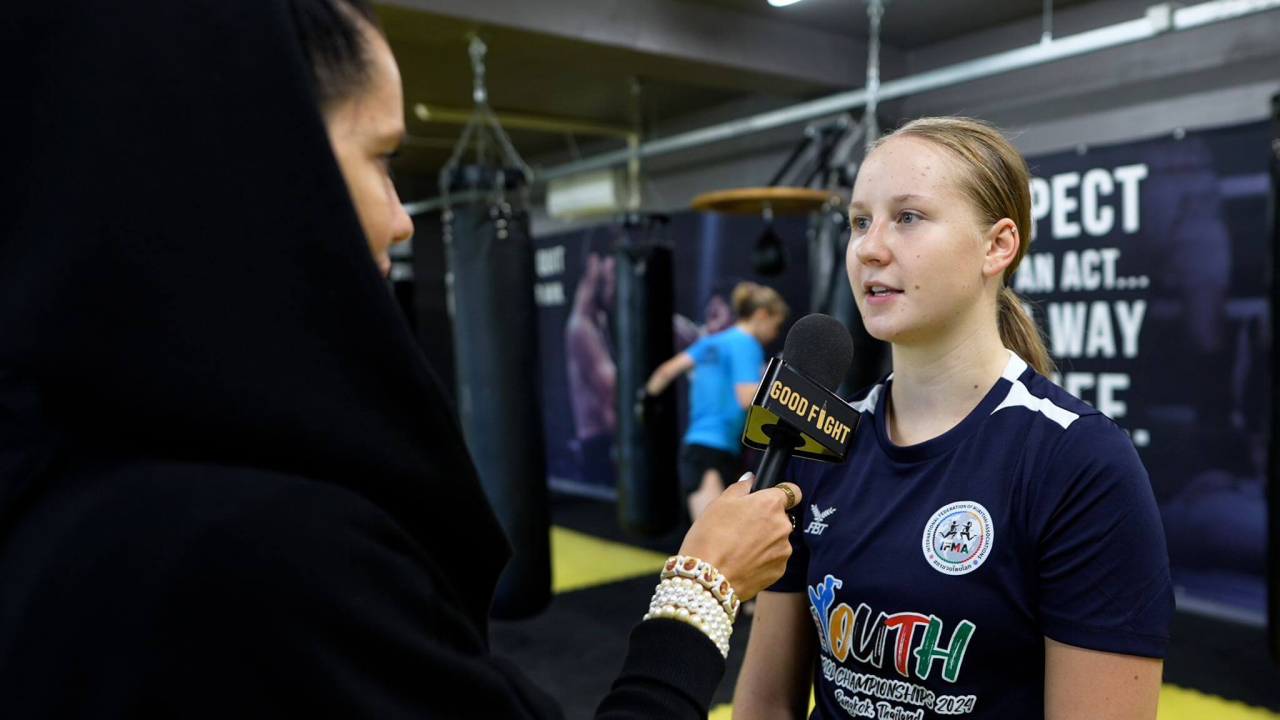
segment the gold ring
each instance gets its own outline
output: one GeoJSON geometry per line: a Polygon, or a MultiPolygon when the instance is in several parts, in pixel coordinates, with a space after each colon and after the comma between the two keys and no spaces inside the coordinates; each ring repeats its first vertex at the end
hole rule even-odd
{"type": "Polygon", "coordinates": [[[788,484],[783,483],[775,486],[786,494],[788,500],[785,509],[788,511],[794,507],[796,503],[796,498],[794,493],[788,484]]]}

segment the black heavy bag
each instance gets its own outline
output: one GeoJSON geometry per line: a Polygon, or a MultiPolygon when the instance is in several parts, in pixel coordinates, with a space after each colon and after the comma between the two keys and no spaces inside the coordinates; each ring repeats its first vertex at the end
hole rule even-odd
{"type": "Polygon", "coordinates": [[[660,396],[637,402],[649,376],[663,362],[674,355],[673,329],[674,293],[672,250],[664,239],[665,216],[633,215],[626,217],[620,229],[620,242],[615,249],[618,422],[618,516],[621,527],[630,534],[645,537],[660,535],[671,529],[681,517],[676,462],[677,449],[675,393],[669,391],[660,396]]]}
{"type": "MultiPolygon", "coordinates": [[[[461,206],[445,213],[444,238],[450,273],[448,277],[455,352],[458,410],[465,437],[487,495],[515,551],[499,581],[491,613],[493,617],[507,619],[528,617],[542,611],[550,602],[549,508],[539,396],[538,336],[534,298],[534,261],[527,214],[505,202],[461,206]]],[[[450,513],[446,483],[439,512],[450,513]]],[[[467,538],[459,537],[456,552],[467,553],[467,538]]]]}
{"type": "Polygon", "coordinates": [[[1271,99],[1270,190],[1268,211],[1271,240],[1268,245],[1270,254],[1270,310],[1271,330],[1269,366],[1272,372],[1268,454],[1268,568],[1268,633],[1273,663],[1280,664],[1280,380],[1277,376],[1277,361],[1276,340],[1280,335],[1280,239],[1280,93],[1271,99]]]}

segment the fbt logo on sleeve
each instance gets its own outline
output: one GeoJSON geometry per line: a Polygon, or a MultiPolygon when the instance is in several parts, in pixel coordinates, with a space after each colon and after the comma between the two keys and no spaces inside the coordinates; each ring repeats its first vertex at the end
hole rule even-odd
{"type": "Polygon", "coordinates": [[[967,574],[978,568],[989,556],[994,540],[994,529],[990,514],[983,505],[968,500],[949,504],[935,512],[924,528],[922,547],[925,558],[933,568],[944,574],[955,576],[967,574]]]}

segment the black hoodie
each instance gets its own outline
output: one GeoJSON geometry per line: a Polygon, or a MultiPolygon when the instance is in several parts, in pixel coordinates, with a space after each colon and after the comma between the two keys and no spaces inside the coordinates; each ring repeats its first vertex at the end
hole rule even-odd
{"type": "MultiPolygon", "coordinates": [[[[9,34],[0,56],[10,75],[0,240],[0,717],[559,717],[559,710],[513,668],[488,654],[487,613],[496,579],[510,551],[479,484],[452,411],[374,267],[310,91],[304,57],[281,0],[123,0],[109,3],[44,0],[5,9],[9,34]]],[[[671,620],[637,625],[623,672],[598,717],[702,717],[724,666],[716,649],[696,630],[671,620]]]]}

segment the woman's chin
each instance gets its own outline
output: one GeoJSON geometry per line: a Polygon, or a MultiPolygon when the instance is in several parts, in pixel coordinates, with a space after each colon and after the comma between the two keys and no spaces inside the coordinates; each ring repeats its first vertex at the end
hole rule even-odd
{"type": "Polygon", "coordinates": [[[864,326],[868,334],[872,337],[880,341],[892,343],[898,340],[903,335],[903,329],[900,322],[888,322],[875,318],[869,319],[864,316],[864,326]]]}

